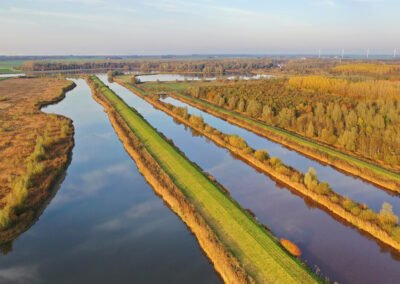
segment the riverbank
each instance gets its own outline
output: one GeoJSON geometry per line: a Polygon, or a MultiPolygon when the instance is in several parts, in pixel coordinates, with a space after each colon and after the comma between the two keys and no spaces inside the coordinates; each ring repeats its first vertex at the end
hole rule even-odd
{"type": "Polygon", "coordinates": [[[188,115],[173,106],[159,101],[157,97],[152,98],[134,89],[120,81],[119,83],[137,94],[155,107],[159,109],[198,132],[205,136],[219,146],[227,149],[255,168],[280,181],[301,194],[310,198],[319,204],[329,212],[341,218],[380,241],[390,246],[400,252],[400,243],[398,239],[397,233],[400,229],[397,224],[389,228],[378,222],[379,216],[374,212],[364,205],[356,203],[349,199],[344,197],[330,189],[329,185],[320,182],[315,178],[315,185],[308,185],[306,179],[307,176],[296,170],[283,164],[279,159],[272,162],[274,158],[268,158],[260,152],[257,158],[256,151],[245,144],[241,149],[229,142],[229,136],[202,122],[200,118],[192,115],[188,115]]]}
{"type": "MultiPolygon", "coordinates": [[[[155,189],[188,226],[197,237],[201,246],[212,261],[224,280],[228,282],[251,282],[251,278],[258,282],[308,283],[317,281],[314,275],[296,259],[283,250],[278,241],[251,216],[214,183],[181,153],[147,123],[134,111],[99,81],[95,79],[98,86],[102,86],[102,92],[113,105],[107,107],[107,112],[118,118],[123,119],[121,126],[128,130],[129,135],[135,135],[136,140],[131,137],[124,139],[124,147],[133,149],[128,151],[135,160],[144,175],[155,189]],[[157,184],[157,180],[163,182],[163,184],[157,184]],[[141,143],[132,143],[137,140],[141,143]]],[[[117,125],[115,121],[112,125],[117,125]]]]}
{"type": "Polygon", "coordinates": [[[17,78],[0,82],[0,93],[5,94],[0,103],[0,107],[2,111],[1,117],[0,160],[5,161],[0,164],[0,243],[11,241],[31,226],[40,215],[48,201],[53,196],[54,186],[60,179],[70,159],[70,154],[74,144],[73,137],[74,131],[71,119],[58,115],[51,115],[43,113],[40,108],[48,104],[57,102],[63,99],[67,91],[75,87],[74,83],[65,79],[43,78],[17,78]]]}
{"type": "MultiPolygon", "coordinates": [[[[379,166],[335,150],[320,144],[314,142],[284,130],[271,126],[265,124],[259,121],[254,120],[243,115],[220,107],[205,101],[182,94],[178,88],[176,91],[172,90],[167,90],[168,95],[208,113],[225,120],[233,124],[253,132],[305,155],[323,163],[328,164],[342,171],[359,177],[367,181],[389,190],[400,193],[400,179],[399,175],[379,166]]],[[[134,86],[125,80],[124,83],[137,90],[147,93],[141,86],[134,86]]],[[[164,82],[161,86],[165,88],[166,84],[164,82]]],[[[116,81],[122,81],[117,78],[116,81]]]]}

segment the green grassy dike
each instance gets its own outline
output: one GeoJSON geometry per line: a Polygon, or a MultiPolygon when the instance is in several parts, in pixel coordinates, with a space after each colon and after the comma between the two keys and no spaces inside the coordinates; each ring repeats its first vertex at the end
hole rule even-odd
{"type": "MultiPolygon", "coordinates": [[[[191,97],[180,92],[182,89],[181,85],[176,83],[171,83],[172,87],[170,89],[178,100],[181,97],[188,101],[202,105],[210,109],[223,115],[227,115],[251,125],[254,125],[258,127],[272,132],[281,136],[281,137],[289,139],[301,145],[317,150],[330,156],[347,162],[360,168],[369,170],[380,176],[396,182],[400,182],[400,175],[377,165],[372,164],[341,152],[314,142],[301,136],[279,128],[257,121],[233,111],[228,110],[210,103],[203,100],[191,97]]],[[[147,92],[125,80],[126,84],[142,93],[147,94],[147,92]]],[[[169,85],[163,82],[162,86],[167,86],[169,85]]]]}
{"type": "Polygon", "coordinates": [[[297,259],[290,255],[280,246],[279,242],[230,197],[223,192],[190,161],[183,155],[137,113],[107,87],[96,76],[90,76],[90,80],[100,86],[103,95],[108,100],[135,135],[140,139],[146,149],[157,161],[163,170],[167,173],[189,201],[210,226],[221,241],[243,266],[247,272],[259,282],[276,283],[317,283],[322,281],[297,259]]]}

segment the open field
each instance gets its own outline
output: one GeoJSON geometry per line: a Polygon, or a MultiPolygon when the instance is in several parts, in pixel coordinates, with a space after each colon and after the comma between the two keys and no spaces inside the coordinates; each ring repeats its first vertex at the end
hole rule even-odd
{"type": "Polygon", "coordinates": [[[284,251],[277,241],[224,192],[223,192],[212,182],[194,165],[188,160],[173,146],[169,143],[137,113],[128,106],[99,80],[91,75],[91,79],[115,109],[130,129],[160,166],[182,192],[187,200],[206,222],[224,245],[243,266],[246,271],[259,282],[290,283],[310,283],[318,280],[297,260],[284,251]]]}
{"type": "Polygon", "coordinates": [[[0,103],[0,161],[0,197],[1,217],[0,242],[11,240],[27,228],[36,215],[36,211],[51,194],[51,187],[63,171],[67,164],[70,151],[73,145],[73,127],[70,119],[60,116],[46,114],[40,111],[40,107],[48,103],[55,102],[63,98],[66,92],[75,86],[73,82],[62,79],[36,78],[25,79],[19,78],[17,79],[10,79],[0,82],[0,92],[1,96],[0,103]]]}
{"type": "MultiPolygon", "coordinates": [[[[196,82],[190,83],[186,82],[178,83],[177,82],[165,83],[150,82],[131,87],[150,93],[158,93],[167,92],[173,97],[180,100],[197,107],[216,116],[227,120],[242,127],[280,143],[328,164],[381,186],[395,191],[399,191],[400,177],[398,174],[374,164],[369,163],[347,154],[325,146],[315,142],[309,139],[277,127],[272,126],[248,117],[242,114],[184,94],[182,92],[188,85],[193,86],[201,86],[207,84],[203,82],[196,82]]],[[[126,83],[130,84],[127,78],[124,78],[126,83]]]]}
{"type": "Polygon", "coordinates": [[[0,74],[17,73],[21,72],[18,68],[23,65],[24,61],[22,60],[8,60],[6,61],[0,61],[0,74]]]}

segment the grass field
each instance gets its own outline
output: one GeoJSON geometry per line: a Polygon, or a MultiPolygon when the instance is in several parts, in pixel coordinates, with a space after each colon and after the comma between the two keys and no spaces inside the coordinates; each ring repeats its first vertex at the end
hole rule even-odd
{"type": "Polygon", "coordinates": [[[150,125],[101,82],[96,76],[90,76],[92,80],[102,87],[102,91],[104,95],[114,107],[137,137],[144,143],[145,147],[195,207],[230,251],[259,282],[282,283],[308,283],[319,282],[318,278],[297,260],[284,251],[276,240],[228,196],[224,193],[201,172],[186,158],[182,155],[170,144],[150,125]]]}
{"type": "MultiPolygon", "coordinates": [[[[171,82],[165,83],[150,82],[144,84],[145,87],[156,91],[161,88],[173,92],[177,95],[185,98],[186,99],[205,106],[222,114],[231,116],[237,119],[275,133],[280,135],[283,137],[288,138],[300,144],[320,151],[329,154],[329,155],[343,160],[362,168],[368,169],[381,176],[392,179],[396,181],[400,181],[400,175],[378,166],[356,158],[314,142],[310,140],[279,128],[268,125],[245,116],[207,102],[181,93],[181,91],[190,86],[200,85],[206,83],[200,82],[189,83],[185,82],[171,82]]],[[[131,86],[137,89],[137,87],[131,85],[129,81],[126,82],[131,86]]],[[[137,90],[143,92],[142,88],[137,90]]]]}
{"type": "Polygon", "coordinates": [[[22,60],[16,60],[12,61],[0,61],[0,74],[8,74],[17,73],[22,72],[18,70],[18,67],[23,65],[24,61],[22,60]]]}

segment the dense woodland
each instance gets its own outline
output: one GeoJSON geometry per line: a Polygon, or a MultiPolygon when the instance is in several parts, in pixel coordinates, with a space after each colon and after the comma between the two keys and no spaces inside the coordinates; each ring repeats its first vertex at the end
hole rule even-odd
{"type": "Polygon", "coordinates": [[[244,73],[259,70],[266,70],[277,66],[280,61],[276,59],[264,58],[256,59],[247,58],[243,59],[216,59],[194,60],[149,59],[145,60],[141,59],[133,60],[102,60],[86,61],[82,60],[78,61],[26,61],[20,69],[26,71],[70,70],[91,69],[120,69],[128,71],[134,71],[149,72],[153,71],[168,72],[188,72],[223,75],[226,72],[239,72],[244,73]]]}
{"type": "Polygon", "coordinates": [[[333,79],[317,76],[295,77],[289,79],[274,79],[255,81],[243,81],[220,84],[214,84],[198,87],[192,87],[186,91],[189,95],[209,101],[223,107],[243,113],[255,119],[261,120],[267,123],[331,145],[399,169],[400,161],[400,82],[370,80],[358,81],[339,79],[333,79]]]}

